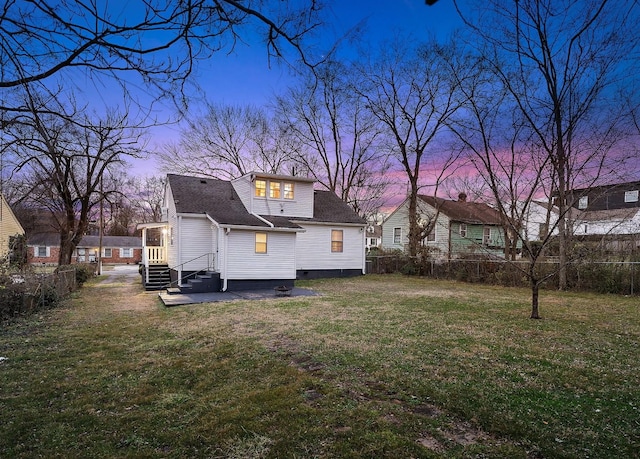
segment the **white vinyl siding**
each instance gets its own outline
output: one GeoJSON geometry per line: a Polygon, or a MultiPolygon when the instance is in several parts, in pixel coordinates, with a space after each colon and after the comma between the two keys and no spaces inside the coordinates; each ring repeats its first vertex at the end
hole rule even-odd
{"type": "Polygon", "coordinates": [[[268,232],[268,253],[255,253],[255,231],[236,230],[232,229],[225,237],[227,250],[226,271],[225,275],[227,279],[234,280],[288,279],[295,279],[295,254],[296,238],[295,233],[268,232]]]}
{"type": "MultiPolygon", "coordinates": [[[[251,207],[246,207],[252,212],[259,215],[273,215],[289,217],[293,217],[312,218],[314,198],[313,183],[307,182],[298,182],[275,179],[280,185],[278,198],[269,197],[271,189],[271,179],[267,178],[267,197],[260,197],[252,196],[252,203],[251,207]],[[283,187],[285,183],[293,183],[293,199],[286,198],[283,194],[283,187]]],[[[234,181],[234,186],[238,183],[234,181]]],[[[237,190],[240,195],[240,189],[237,190]]]]}
{"type": "Polygon", "coordinates": [[[211,221],[205,217],[182,217],[180,234],[181,258],[179,263],[185,263],[182,267],[182,271],[190,271],[203,269],[207,268],[207,258],[203,255],[213,252],[214,233],[211,221]]]}
{"type": "Polygon", "coordinates": [[[297,235],[296,265],[298,270],[346,269],[363,269],[364,249],[363,245],[364,239],[363,233],[359,227],[347,227],[337,228],[335,224],[331,225],[317,225],[299,223],[306,231],[297,235]],[[343,252],[331,252],[331,232],[337,229],[343,230],[343,252]]]}

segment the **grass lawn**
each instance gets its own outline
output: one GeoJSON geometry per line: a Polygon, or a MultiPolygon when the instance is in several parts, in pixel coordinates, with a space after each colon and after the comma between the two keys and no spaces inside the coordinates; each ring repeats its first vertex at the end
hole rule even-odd
{"type": "Polygon", "coordinates": [[[89,282],[62,307],[3,327],[0,331],[0,457],[92,458],[142,457],[195,458],[403,458],[440,457],[619,458],[640,457],[640,303],[638,298],[542,291],[540,305],[544,320],[529,320],[529,291],[395,276],[368,276],[354,279],[299,282],[323,295],[163,308],[155,294],[144,293],[140,284],[89,282]]]}

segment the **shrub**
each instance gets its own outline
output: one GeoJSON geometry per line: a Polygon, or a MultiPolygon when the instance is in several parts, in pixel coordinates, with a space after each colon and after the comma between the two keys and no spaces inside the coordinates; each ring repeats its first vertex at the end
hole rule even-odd
{"type": "Polygon", "coordinates": [[[72,266],[75,268],[77,286],[80,287],[88,280],[95,276],[96,272],[96,268],[95,265],[89,264],[76,264],[72,266]]]}

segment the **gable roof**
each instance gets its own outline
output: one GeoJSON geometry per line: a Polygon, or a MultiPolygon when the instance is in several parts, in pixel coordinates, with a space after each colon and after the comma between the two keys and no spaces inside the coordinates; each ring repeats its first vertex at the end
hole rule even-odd
{"type": "Polygon", "coordinates": [[[314,191],[314,218],[290,217],[285,217],[277,215],[263,215],[259,217],[248,212],[230,181],[216,179],[168,174],[168,183],[171,188],[176,207],[178,213],[206,214],[221,225],[229,225],[252,226],[264,228],[271,227],[263,220],[267,220],[278,228],[297,229],[301,228],[296,221],[356,224],[364,225],[365,221],[354,212],[351,207],[330,191],[314,191]]]}
{"type": "Polygon", "coordinates": [[[224,225],[231,225],[252,226],[268,228],[268,224],[256,216],[251,214],[247,211],[232,185],[231,182],[217,179],[167,174],[168,182],[172,192],[177,212],[181,213],[204,214],[208,215],[217,222],[224,225]]]}
{"type": "Polygon", "coordinates": [[[442,198],[424,195],[419,195],[420,199],[432,207],[438,210],[452,220],[458,222],[472,224],[501,225],[500,212],[483,203],[447,200],[442,198]]]}

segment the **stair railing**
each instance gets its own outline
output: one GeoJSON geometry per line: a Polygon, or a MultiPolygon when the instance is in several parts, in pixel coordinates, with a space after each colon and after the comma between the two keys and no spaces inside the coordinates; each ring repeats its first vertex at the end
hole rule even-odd
{"type": "Polygon", "coordinates": [[[197,275],[204,270],[205,271],[215,271],[215,253],[207,253],[186,261],[173,267],[168,268],[165,272],[170,272],[172,269],[177,271],[178,273],[182,273],[183,267],[187,264],[203,258],[207,256],[207,268],[198,270],[192,273],[185,276],[181,276],[175,281],[171,281],[168,285],[170,288],[173,284],[180,285],[186,280],[197,275]]]}

